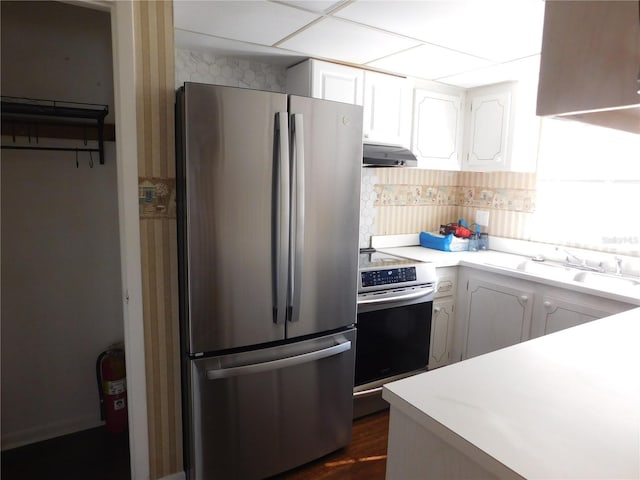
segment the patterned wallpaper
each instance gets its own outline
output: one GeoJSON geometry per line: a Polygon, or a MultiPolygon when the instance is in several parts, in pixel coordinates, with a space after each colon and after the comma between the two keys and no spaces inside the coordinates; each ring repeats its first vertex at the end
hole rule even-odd
{"type": "Polygon", "coordinates": [[[375,227],[376,217],[376,208],[375,204],[377,199],[377,194],[376,190],[378,179],[376,173],[377,169],[373,168],[362,168],[361,193],[360,215],[359,244],[360,248],[368,247],[370,242],[370,237],[376,233],[375,227]]]}
{"type": "Polygon", "coordinates": [[[175,54],[175,72],[176,88],[180,87],[186,81],[248,88],[280,92],[284,92],[286,81],[286,69],[283,67],[245,60],[234,57],[217,56],[207,53],[176,49],[175,54]]]}
{"type": "Polygon", "coordinates": [[[476,210],[489,211],[489,225],[485,230],[494,235],[510,238],[527,239],[528,235],[527,223],[535,208],[535,190],[536,176],[532,173],[493,172],[489,173],[385,168],[373,169],[364,169],[362,190],[363,197],[360,246],[368,246],[370,235],[413,233],[421,231],[437,231],[440,225],[464,218],[470,223],[475,223],[476,210]]]}

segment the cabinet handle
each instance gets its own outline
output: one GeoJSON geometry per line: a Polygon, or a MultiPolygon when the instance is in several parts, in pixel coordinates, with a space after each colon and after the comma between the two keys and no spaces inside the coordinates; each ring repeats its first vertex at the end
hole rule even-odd
{"type": "Polygon", "coordinates": [[[441,310],[441,308],[439,307],[434,307],[433,310],[434,313],[439,313],[441,310]]]}
{"type": "Polygon", "coordinates": [[[552,305],[553,304],[549,301],[545,301],[543,304],[546,309],[550,309],[552,305]]]}
{"type": "Polygon", "coordinates": [[[521,299],[522,302],[526,303],[528,300],[529,299],[527,295],[521,295],[520,299],[521,299]]]}

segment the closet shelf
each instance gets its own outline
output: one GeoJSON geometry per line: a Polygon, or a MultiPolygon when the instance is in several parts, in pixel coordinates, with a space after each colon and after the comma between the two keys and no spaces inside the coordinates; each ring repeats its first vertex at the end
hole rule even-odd
{"type": "Polygon", "coordinates": [[[84,152],[99,152],[99,163],[104,165],[104,141],[114,141],[114,130],[113,125],[105,125],[104,120],[108,113],[108,106],[104,105],[9,97],[2,96],[1,101],[2,135],[13,137],[14,143],[17,136],[29,138],[29,145],[2,145],[2,149],[17,149],[84,152]],[[40,145],[40,138],[60,138],[84,140],[85,147],[65,147],[40,145]],[[85,145],[90,140],[96,140],[99,148],[90,148],[85,145]],[[36,146],[31,143],[31,139],[35,139],[36,146]]]}

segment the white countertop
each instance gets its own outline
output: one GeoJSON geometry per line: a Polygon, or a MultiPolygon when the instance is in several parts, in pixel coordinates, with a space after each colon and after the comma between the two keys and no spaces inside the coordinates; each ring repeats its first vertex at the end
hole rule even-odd
{"type": "Polygon", "coordinates": [[[407,246],[399,247],[377,248],[382,252],[420,261],[433,263],[438,267],[464,266],[513,277],[545,284],[561,288],[567,288],[571,290],[640,306],[640,285],[627,288],[614,287],[608,288],[601,285],[597,287],[583,283],[564,279],[550,278],[536,274],[517,270],[515,266],[530,259],[530,257],[490,250],[474,252],[446,252],[418,246],[407,246]]]}
{"type": "Polygon", "coordinates": [[[629,311],[552,334],[385,385],[382,397],[396,408],[452,446],[494,472],[511,472],[529,479],[640,479],[640,308],[629,311]]]}

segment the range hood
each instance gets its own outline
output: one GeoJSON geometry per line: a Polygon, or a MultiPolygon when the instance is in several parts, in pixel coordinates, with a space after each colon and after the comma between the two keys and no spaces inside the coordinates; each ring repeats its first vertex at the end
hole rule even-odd
{"type": "Polygon", "coordinates": [[[394,145],[375,144],[365,143],[363,146],[363,166],[368,167],[417,167],[417,159],[411,151],[403,147],[394,145]]]}

